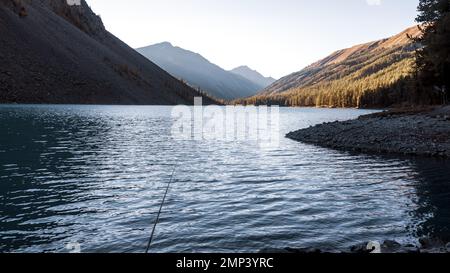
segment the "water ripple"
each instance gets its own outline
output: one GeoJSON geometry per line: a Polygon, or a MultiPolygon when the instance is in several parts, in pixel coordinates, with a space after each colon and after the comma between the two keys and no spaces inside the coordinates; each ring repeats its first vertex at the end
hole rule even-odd
{"type": "MultiPolygon", "coordinates": [[[[273,149],[262,148],[251,142],[176,141],[170,138],[170,107],[68,106],[0,106],[0,228],[0,252],[66,252],[65,244],[78,241],[85,252],[140,252],[144,250],[173,166],[177,165],[176,175],[158,226],[152,252],[235,252],[258,251],[265,248],[310,247],[343,249],[355,243],[367,240],[396,239],[403,242],[416,242],[419,237],[426,235],[449,240],[450,214],[448,205],[450,198],[450,167],[447,161],[352,154],[303,144],[281,137],[281,147],[273,149]]],[[[362,110],[281,108],[281,134],[321,122],[350,119],[367,112],[362,110]]]]}

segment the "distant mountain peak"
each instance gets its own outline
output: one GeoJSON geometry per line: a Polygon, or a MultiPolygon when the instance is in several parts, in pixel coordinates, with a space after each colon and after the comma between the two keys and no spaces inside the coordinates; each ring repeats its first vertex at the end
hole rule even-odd
{"type": "Polygon", "coordinates": [[[156,47],[157,46],[171,47],[175,47],[169,42],[166,41],[164,42],[159,43],[152,45],[156,47]]]}
{"type": "Polygon", "coordinates": [[[241,76],[259,85],[263,88],[264,88],[276,81],[274,78],[270,77],[265,77],[260,73],[258,71],[254,70],[249,67],[245,65],[243,65],[230,70],[230,72],[241,76]]]}
{"type": "Polygon", "coordinates": [[[217,98],[228,100],[252,96],[256,94],[268,85],[261,85],[238,74],[227,71],[212,63],[208,60],[198,53],[175,46],[168,42],[161,43],[136,49],[140,53],[177,78],[182,79],[190,85],[203,91],[217,98]]]}
{"type": "Polygon", "coordinates": [[[233,69],[234,70],[244,70],[257,71],[252,69],[246,65],[242,65],[233,69]]]}

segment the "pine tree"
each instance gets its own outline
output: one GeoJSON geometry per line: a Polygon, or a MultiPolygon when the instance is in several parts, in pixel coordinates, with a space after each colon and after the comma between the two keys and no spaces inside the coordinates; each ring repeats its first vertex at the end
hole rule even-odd
{"type": "Polygon", "coordinates": [[[420,0],[418,8],[419,14],[415,20],[422,25],[423,36],[417,40],[423,45],[422,49],[418,51],[417,61],[418,77],[422,85],[432,91],[441,93],[445,104],[449,95],[450,83],[450,56],[449,52],[450,48],[450,0],[420,0]]]}

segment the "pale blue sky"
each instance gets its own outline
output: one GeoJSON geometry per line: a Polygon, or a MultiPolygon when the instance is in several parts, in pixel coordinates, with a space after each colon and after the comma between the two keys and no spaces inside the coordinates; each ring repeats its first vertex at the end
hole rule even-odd
{"type": "Polygon", "coordinates": [[[361,43],[391,36],[413,25],[419,0],[236,0],[86,0],[95,12],[101,16],[108,30],[133,47],[141,47],[169,40],[173,44],[199,53],[211,61],[226,69],[231,69],[240,65],[247,65],[266,75],[278,78],[299,70],[337,50],[361,43]]]}

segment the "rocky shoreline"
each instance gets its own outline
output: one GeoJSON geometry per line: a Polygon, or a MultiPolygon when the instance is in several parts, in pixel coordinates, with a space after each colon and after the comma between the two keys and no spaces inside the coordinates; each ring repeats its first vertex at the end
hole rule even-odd
{"type": "Polygon", "coordinates": [[[371,241],[373,242],[365,242],[352,246],[347,250],[318,249],[316,248],[299,248],[271,249],[266,249],[260,252],[265,253],[288,253],[309,254],[332,253],[364,254],[379,253],[393,254],[398,253],[414,253],[429,254],[450,253],[450,243],[446,244],[440,240],[436,239],[423,238],[419,240],[420,245],[402,244],[393,240],[387,240],[383,242],[371,241]]]}
{"type": "Polygon", "coordinates": [[[446,158],[450,158],[450,106],[425,109],[413,110],[394,110],[363,116],[357,119],[348,121],[326,123],[308,128],[289,133],[286,137],[295,140],[310,144],[337,149],[360,152],[395,154],[446,158]]]}

